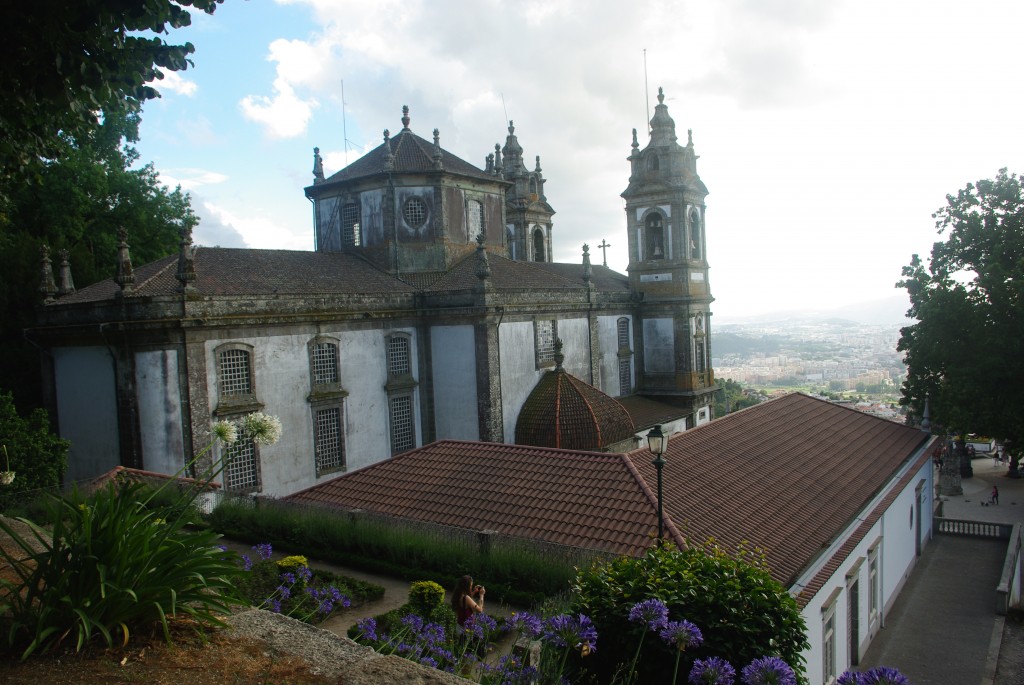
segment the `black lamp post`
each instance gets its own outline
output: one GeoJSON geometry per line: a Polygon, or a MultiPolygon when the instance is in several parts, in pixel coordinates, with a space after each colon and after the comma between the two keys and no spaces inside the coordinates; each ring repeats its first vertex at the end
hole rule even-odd
{"type": "Polygon", "coordinates": [[[667,439],[661,429],[661,425],[655,425],[647,435],[648,445],[650,452],[656,456],[652,462],[657,471],[657,492],[658,514],[658,536],[659,544],[663,537],[664,527],[663,519],[662,474],[663,468],[666,462],[663,457],[667,448],[667,439]]]}

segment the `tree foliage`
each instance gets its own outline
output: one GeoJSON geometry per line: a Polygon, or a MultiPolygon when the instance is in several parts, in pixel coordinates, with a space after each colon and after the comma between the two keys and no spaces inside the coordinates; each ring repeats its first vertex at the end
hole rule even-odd
{"type": "Polygon", "coordinates": [[[0,393],[0,470],[15,472],[15,478],[10,485],[0,485],[0,501],[9,501],[13,495],[59,486],[67,464],[68,441],[59,438],[51,433],[46,412],[38,408],[23,418],[15,408],[11,393],[0,393]]]}
{"type": "Polygon", "coordinates": [[[188,57],[194,50],[192,43],[170,44],[160,36],[191,24],[187,6],[211,14],[223,0],[76,0],[70,3],[59,0],[40,0],[36,2],[8,3],[0,30],[0,91],[5,95],[0,101],[0,175],[20,175],[43,159],[52,159],[62,152],[67,139],[57,134],[79,138],[96,127],[101,112],[136,112],[144,101],[160,96],[151,83],[163,78],[163,72],[185,70],[191,63],[188,57]]]}
{"type": "Polygon", "coordinates": [[[745,392],[741,384],[731,379],[720,382],[720,390],[714,394],[714,415],[717,419],[730,413],[758,404],[758,399],[745,392]]]}
{"type": "MultiPolygon", "coordinates": [[[[800,673],[803,665],[802,651],[808,647],[805,624],[794,599],[781,584],[772,579],[760,555],[746,550],[732,556],[713,543],[680,550],[671,545],[654,546],[641,558],[621,557],[580,572],[572,585],[572,611],[586,614],[592,619],[600,636],[616,636],[613,640],[604,639],[585,665],[608,677],[618,664],[629,661],[644,627],[628,621],[629,607],[648,599],[659,599],[667,605],[672,620],[686,619],[699,627],[704,637],[703,645],[685,654],[684,658],[722,657],[733,664],[746,664],[764,656],[779,656],[800,673]]],[[[639,661],[640,682],[669,682],[677,652],[656,639],[643,643],[643,656],[639,661]]]]}
{"type": "Polygon", "coordinates": [[[932,421],[951,431],[979,432],[1024,445],[1024,418],[1018,389],[1024,380],[1024,359],[1019,351],[1024,335],[1024,188],[1019,177],[1002,168],[995,178],[967,185],[934,214],[938,233],[946,239],[934,243],[928,265],[916,254],[902,272],[903,278],[896,286],[907,289],[912,304],[907,314],[918,322],[903,328],[897,349],[905,353],[908,370],[901,401],[917,418],[922,416],[928,398],[932,421]]]}
{"type": "Polygon", "coordinates": [[[181,228],[197,224],[188,195],[177,189],[171,191],[161,184],[152,164],[133,169],[139,155],[131,144],[138,139],[139,114],[118,112],[106,115],[101,124],[75,138],[61,133],[66,149],[60,159],[43,162],[35,183],[22,183],[12,179],[0,179],[0,258],[5,267],[0,273],[0,369],[4,384],[19,392],[19,406],[38,405],[38,353],[23,337],[23,329],[35,323],[34,307],[40,300],[40,247],[49,245],[56,272],[60,250],[67,250],[75,287],[79,288],[115,275],[117,252],[117,228],[128,228],[132,259],[137,264],[149,262],[177,251],[181,228]]]}

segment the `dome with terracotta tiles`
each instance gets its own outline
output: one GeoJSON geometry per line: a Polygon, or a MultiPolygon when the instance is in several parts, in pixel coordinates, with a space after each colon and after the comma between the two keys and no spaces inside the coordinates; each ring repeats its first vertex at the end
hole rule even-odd
{"type": "Polygon", "coordinates": [[[515,432],[515,443],[523,445],[581,450],[602,450],[632,437],[634,433],[634,424],[626,409],[615,399],[565,371],[562,365],[561,341],[557,340],[555,347],[556,368],[544,374],[526,400],[518,416],[515,432]]]}

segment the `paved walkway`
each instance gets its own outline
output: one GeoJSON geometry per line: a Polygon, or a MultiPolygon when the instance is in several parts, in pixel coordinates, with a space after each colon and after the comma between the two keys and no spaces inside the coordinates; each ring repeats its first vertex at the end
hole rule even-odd
{"type": "MultiPolygon", "coordinates": [[[[1000,653],[1014,657],[1024,646],[1017,640],[1004,640],[1004,619],[995,613],[995,589],[1000,577],[1006,552],[1006,542],[937,534],[928,544],[899,597],[886,617],[885,624],[862,659],[861,670],[882,664],[898,668],[916,685],[1022,684],[1024,675],[1003,673],[1000,679],[993,681],[1000,653]]],[[[1024,480],[1006,479],[1007,466],[994,466],[991,459],[978,458],[973,461],[974,477],[962,481],[963,495],[943,498],[943,515],[948,518],[1010,523],[1024,522],[1024,480]],[[1000,490],[1000,505],[987,505],[993,484],[1000,490]]]]}

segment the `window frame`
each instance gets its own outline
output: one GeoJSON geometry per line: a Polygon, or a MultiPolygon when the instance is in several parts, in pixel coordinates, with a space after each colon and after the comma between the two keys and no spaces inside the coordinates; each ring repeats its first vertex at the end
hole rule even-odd
{"type": "Polygon", "coordinates": [[[558,338],[558,321],[554,318],[536,318],[533,322],[535,361],[535,369],[539,370],[547,368],[554,368],[556,364],[554,359],[555,349],[555,342],[558,338]],[[546,340],[545,334],[541,331],[541,327],[546,324],[550,324],[550,341],[546,340]]]}
{"type": "Polygon", "coordinates": [[[359,202],[355,201],[342,202],[340,210],[342,233],[341,237],[343,246],[348,247],[359,247],[362,245],[361,226],[361,208],[359,202]],[[349,210],[352,210],[353,215],[349,215],[349,210]]]}
{"type": "Polygon", "coordinates": [[[822,685],[832,685],[836,683],[837,677],[836,610],[839,590],[837,590],[822,609],[822,622],[821,626],[822,646],[822,685]]]}
{"type": "Polygon", "coordinates": [[[417,230],[423,227],[426,223],[429,217],[429,208],[426,201],[421,197],[417,195],[412,195],[404,200],[401,214],[404,222],[411,230],[417,230]],[[422,216],[410,216],[414,214],[422,216]]]}
{"type": "Polygon", "coordinates": [[[385,335],[384,355],[384,369],[386,377],[385,390],[387,394],[389,439],[393,456],[417,447],[417,396],[416,391],[418,383],[413,373],[415,366],[415,358],[412,335],[403,331],[393,331],[385,335]],[[407,447],[405,442],[399,443],[396,439],[396,403],[408,400],[409,435],[407,447]],[[395,369],[392,360],[392,347],[396,340],[402,340],[406,365],[395,369]]]}
{"type": "Polygon", "coordinates": [[[309,363],[310,395],[306,398],[309,405],[314,449],[313,454],[313,466],[317,478],[325,474],[347,470],[347,438],[345,406],[345,398],[349,395],[341,384],[341,344],[339,339],[329,336],[318,335],[309,340],[307,344],[309,363]],[[340,464],[322,468],[320,455],[322,438],[320,418],[321,412],[338,410],[338,435],[340,458],[340,464]],[[318,375],[317,351],[324,346],[333,347],[334,373],[334,380],[321,381],[318,375]]]}
{"type": "Polygon", "coordinates": [[[664,260],[669,258],[666,236],[667,219],[660,210],[655,209],[647,213],[643,218],[644,260],[664,260]],[[661,246],[661,255],[656,254],[656,249],[661,246]]]}
{"type": "Polygon", "coordinates": [[[700,213],[695,209],[689,213],[690,221],[690,237],[689,246],[690,258],[694,260],[701,260],[703,252],[703,245],[700,213]]]}
{"type": "Polygon", "coordinates": [[[619,397],[631,395],[633,391],[633,378],[632,361],[633,353],[631,347],[631,317],[624,316],[616,319],[616,334],[619,384],[619,397]]]}
{"type": "Polygon", "coordinates": [[[214,375],[217,391],[217,405],[213,413],[219,418],[235,415],[245,414],[261,410],[264,406],[257,400],[257,388],[255,368],[255,348],[250,344],[238,342],[227,342],[216,346],[213,351],[214,375]],[[243,352],[248,375],[248,392],[225,392],[226,381],[222,364],[225,355],[232,352],[243,352]]]}
{"type": "Polygon", "coordinates": [[[343,472],[347,470],[347,462],[345,408],[343,397],[336,402],[325,404],[317,404],[312,407],[312,411],[314,446],[314,465],[317,478],[330,473],[343,472]],[[337,463],[331,464],[324,464],[321,455],[322,447],[324,440],[320,418],[323,413],[337,411],[336,437],[337,441],[337,463]]]}
{"type": "Polygon", "coordinates": [[[475,199],[467,199],[466,204],[467,242],[471,243],[475,243],[478,235],[482,234],[486,237],[486,220],[484,204],[481,200],[475,199]]]}

